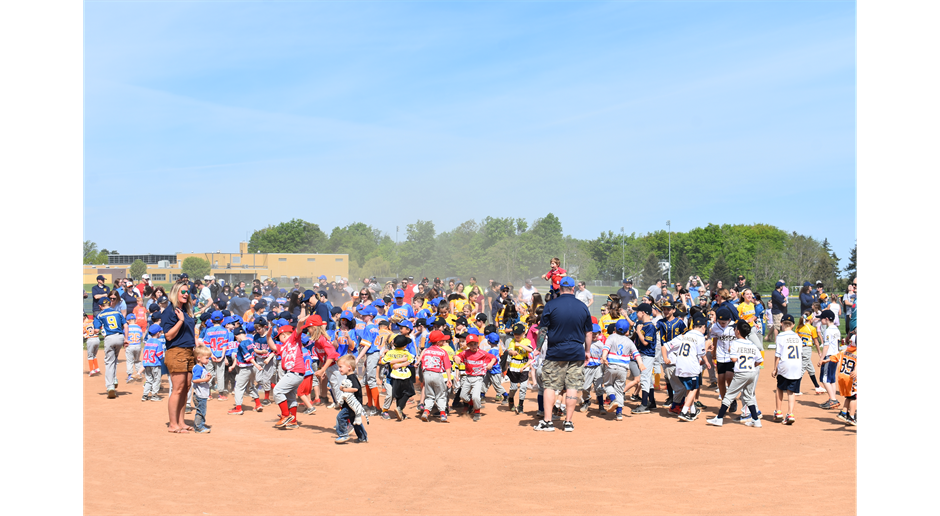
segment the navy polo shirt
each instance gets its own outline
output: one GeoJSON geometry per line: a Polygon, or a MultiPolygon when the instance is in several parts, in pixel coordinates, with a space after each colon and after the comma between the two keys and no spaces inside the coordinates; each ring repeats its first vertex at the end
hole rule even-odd
{"type": "MultiPolygon", "coordinates": [[[[99,287],[97,284],[92,287],[92,297],[96,296],[100,294],[110,294],[110,288],[106,285],[99,287]]],[[[93,313],[97,313],[101,311],[100,305],[98,303],[100,299],[93,299],[93,313]]]]}
{"type": "MultiPolygon", "coordinates": [[[[166,340],[166,348],[169,349],[177,347],[184,348],[191,348],[195,347],[195,322],[193,318],[184,311],[184,321],[175,338],[166,340]]],[[[171,301],[162,313],[161,320],[161,324],[164,334],[167,335],[169,330],[175,326],[179,319],[175,312],[174,306],[171,301]]]]}
{"type": "Polygon", "coordinates": [[[545,360],[562,361],[583,361],[585,357],[585,336],[592,331],[593,325],[589,310],[585,304],[576,298],[573,294],[565,293],[551,300],[545,305],[540,324],[540,328],[547,328],[547,336],[548,344],[545,360]]]}
{"type": "Polygon", "coordinates": [[[777,290],[774,290],[771,295],[772,307],[772,314],[787,314],[787,309],[784,304],[786,300],[782,293],[777,290]]]}

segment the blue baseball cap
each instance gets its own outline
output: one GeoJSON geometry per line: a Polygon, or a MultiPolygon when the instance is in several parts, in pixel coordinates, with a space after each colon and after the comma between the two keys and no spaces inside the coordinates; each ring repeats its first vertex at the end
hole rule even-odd
{"type": "Polygon", "coordinates": [[[483,335],[480,331],[479,329],[474,326],[472,326],[467,330],[468,334],[469,334],[481,336],[483,335]]]}
{"type": "Polygon", "coordinates": [[[284,288],[280,288],[279,291],[282,294],[286,294],[287,292],[288,291],[284,288]]]}
{"type": "Polygon", "coordinates": [[[130,313],[126,315],[125,320],[128,321],[132,320],[136,320],[136,316],[132,313],[130,313]]]}
{"type": "Polygon", "coordinates": [[[96,281],[99,280],[105,281],[106,280],[104,276],[102,275],[98,275],[96,279],[96,281]]]}
{"type": "Polygon", "coordinates": [[[575,283],[574,279],[569,276],[566,276],[560,280],[560,286],[565,287],[574,287],[575,283]]]}
{"type": "Polygon", "coordinates": [[[99,299],[98,302],[99,305],[104,305],[109,303],[110,302],[109,297],[106,296],[99,299]]]}
{"type": "Polygon", "coordinates": [[[377,314],[377,310],[372,305],[364,307],[362,310],[359,310],[359,314],[362,316],[370,316],[375,317],[377,314]]]}
{"type": "Polygon", "coordinates": [[[179,276],[180,279],[187,279],[189,278],[188,273],[184,273],[186,272],[182,273],[179,276]]]}
{"type": "Polygon", "coordinates": [[[350,321],[354,321],[355,319],[351,311],[347,310],[346,310],[341,313],[340,317],[341,319],[345,319],[350,321]]]}
{"type": "Polygon", "coordinates": [[[272,321],[276,319],[277,318],[277,314],[276,313],[272,311],[273,312],[268,312],[265,317],[268,321],[272,321]]]}
{"type": "Polygon", "coordinates": [[[494,344],[498,343],[499,341],[499,335],[496,333],[487,333],[485,337],[489,343],[494,344]]]}
{"type": "Polygon", "coordinates": [[[307,344],[309,341],[309,337],[306,333],[302,333],[304,334],[301,334],[301,343],[303,344],[307,344]]]}
{"type": "Polygon", "coordinates": [[[289,325],[289,322],[284,319],[278,318],[273,321],[276,326],[280,328],[286,325],[289,325]]]}
{"type": "Polygon", "coordinates": [[[162,331],[162,329],[161,325],[157,324],[152,324],[148,329],[148,330],[151,335],[155,335],[160,332],[162,331]]]}
{"type": "Polygon", "coordinates": [[[731,320],[732,316],[731,310],[727,307],[724,306],[719,308],[716,312],[716,319],[724,321],[731,320]]]}
{"type": "Polygon", "coordinates": [[[302,301],[306,302],[312,298],[316,293],[312,290],[305,290],[303,294],[302,301]]]}
{"type": "Polygon", "coordinates": [[[405,319],[401,321],[398,324],[399,327],[406,327],[410,329],[413,329],[413,325],[411,321],[405,319]]]}
{"type": "Polygon", "coordinates": [[[245,330],[239,326],[232,331],[234,337],[235,336],[239,335],[243,335],[245,334],[245,330]]]}
{"type": "Polygon", "coordinates": [[[327,280],[327,277],[324,275],[320,275],[318,278],[318,279],[323,280],[327,280]]]}
{"type": "Polygon", "coordinates": [[[405,295],[403,290],[402,289],[398,289],[394,291],[393,297],[397,298],[402,297],[405,295]]]}
{"type": "Polygon", "coordinates": [[[221,311],[215,311],[211,313],[211,319],[215,321],[221,321],[224,317],[221,311]]]}
{"type": "Polygon", "coordinates": [[[246,331],[250,333],[255,331],[255,326],[253,322],[249,322],[244,326],[245,330],[246,331]]]}
{"type": "MultiPolygon", "coordinates": [[[[630,321],[627,319],[621,319],[615,322],[615,330],[626,333],[630,327],[630,321]]],[[[601,331],[596,329],[592,331],[601,331]]],[[[595,325],[598,326],[600,325],[595,325]]]]}
{"type": "Polygon", "coordinates": [[[264,318],[263,317],[259,317],[254,321],[254,325],[257,326],[267,326],[268,321],[264,318]]]}
{"type": "Polygon", "coordinates": [[[600,325],[595,323],[592,327],[592,331],[595,333],[599,333],[602,332],[601,326],[600,325]]]}
{"type": "Polygon", "coordinates": [[[376,299],[372,304],[377,307],[383,307],[387,306],[384,300],[382,299],[376,299]]]}
{"type": "Polygon", "coordinates": [[[232,318],[231,316],[223,319],[221,323],[223,326],[234,323],[234,318],[232,318]]]}

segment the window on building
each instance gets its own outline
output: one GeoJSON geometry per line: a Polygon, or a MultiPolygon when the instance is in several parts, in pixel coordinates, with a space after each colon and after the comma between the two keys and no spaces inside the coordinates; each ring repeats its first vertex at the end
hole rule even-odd
{"type": "Polygon", "coordinates": [[[307,258],[307,261],[309,262],[313,262],[317,259],[313,258],[307,258]]]}
{"type": "Polygon", "coordinates": [[[231,264],[232,263],[238,264],[241,263],[241,257],[239,256],[233,256],[231,260],[231,264]]]}
{"type": "Polygon", "coordinates": [[[180,274],[172,274],[171,277],[171,281],[175,282],[176,281],[179,279],[180,274]]]}
{"type": "Polygon", "coordinates": [[[335,261],[337,262],[341,262],[344,260],[341,258],[336,258],[335,261]]]}
{"type": "Polygon", "coordinates": [[[151,277],[152,281],[157,282],[165,282],[166,280],[166,274],[152,274],[151,277]]]}
{"type": "Polygon", "coordinates": [[[278,258],[278,261],[284,262],[287,261],[287,258],[278,258]]]}

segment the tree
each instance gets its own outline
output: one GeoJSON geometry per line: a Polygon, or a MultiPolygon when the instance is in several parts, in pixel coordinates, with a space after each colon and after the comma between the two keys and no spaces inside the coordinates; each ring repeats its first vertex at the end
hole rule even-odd
{"type": "Polygon", "coordinates": [[[96,243],[89,240],[83,241],[83,264],[94,264],[99,254],[96,243]]]}
{"type": "Polygon", "coordinates": [[[731,278],[732,274],[731,270],[724,259],[723,255],[719,254],[713,266],[709,277],[709,281],[712,287],[716,286],[718,281],[721,281],[723,288],[729,288],[733,283],[731,278]]]}
{"type": "Polygon", "coordinates": [[[856,245],[851,249],[848,263],[844,270],[847,274],[849,280],[854,279],[857,274],[857,242],[856,245]]]}
{"type": "Polygon", "coordinates": [[[141,278],[144,273],[145,275],[147,268],[147,264],[141,260],[138,259],[133,262],[129,268],[129,273],[130,277],[136,280],[141,278]]]}
{"type": "Polygon", "coordinates": [[[326,252],[329,244],[326,234],[321,230],[317,224],[310,223],[300,219],[294,219],[274,226],[269,226],[253,233],[248,244],[248,252],[253,253],[315,253],[326,252]]]}
{"type": "Polygon", "coordinates": [[[383,235],[380,231],[359,221],[342,228],[336,227],[332,230],[329,241],[329,245],[333,253],[341,253],[348,254],[350,262],[355,261],[360,268],[364,266],[365,262],[372,257],[379,255],[379,244],[383,239],[383,235]]]}
{"type": "Polygon", "coordinates": [[[646,259],[642,273],[641,285],[648,286],[653,285],[662,278],[662,272],[659,260],[657,257],[655,252],[650,252],[646,259]]]}
{"type": "Polygon", "coordinates": [[[677,261],[676,265],[674,268],[673,281],[680,282],[684,285],[688,282],[688,278],[695,274],[688,257],[685,253],[682,253],[677,261]]]}
{"type": "Polygon", "coordinates": [[[211,269],[210,263],[206,260],[195,256],[190,256],[183,260],[181,268],[183,273],[187,273],[191,279],[202,278],[207,275],[208,275],[211,269]]]}

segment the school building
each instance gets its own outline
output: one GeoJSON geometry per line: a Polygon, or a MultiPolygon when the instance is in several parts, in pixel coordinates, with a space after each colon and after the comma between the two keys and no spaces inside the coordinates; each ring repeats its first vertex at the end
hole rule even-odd
{"type": "Polygon", "coordinates": [[[236,284],[241,281],[248,283],[255,279],[263,280],[274,279],[283,286],[291,282],[291,278],[298,277],[303,285],[310,285],[322,274],[332,281],[348,277],[349,266],[347,254],[324,254],[248,253],[248,242],[239,242],[239,253],[208,252],[204,253],[181,253],[162,255],[151,254],[141,255],[109,255],[108,264],[94,265],[84,265],[83,284],[95,284],[97,275],[103,275],[108,286],[115,280],[127,277],[129,267],[138,258],[148,265],[147,272],[154,283],[173,283],[182,272],[181,265],[186,258],[194,256],[209,261],[211,268],[210,275],[223,280],[228,284],[236,284]]]}

